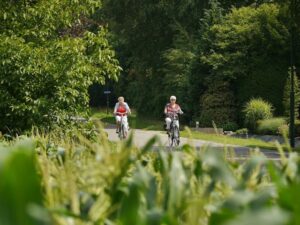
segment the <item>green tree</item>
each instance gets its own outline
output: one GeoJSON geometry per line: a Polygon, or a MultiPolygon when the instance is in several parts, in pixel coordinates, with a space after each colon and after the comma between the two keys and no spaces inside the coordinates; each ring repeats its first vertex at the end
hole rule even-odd
{"type": "Polygon", "coordinates": [[[124,70],[115,89],[127,98],[139,113],[155,115],[159,115],[170,93],[177,95],[179,102],[184,102],[184,109],[189,112],[189,118],[199,118],[201,109],[199,99],[215,79],[219,82],[229,82],[236,99],[238,111],[242,110],[244,103],[253,97],[261,96],[268,100],[275,106],[277,115],[283,113],[282,100],[282,91],[286,69],[289,65],[289,27],[290,19],[287,12],[288,1],[250,0],[219,0],[159,1],[155,2],[146,0],[141,3],[131,0],[104,0],[104,6],[103,10],[105,17],[99,19],[107,22],[112,31],[112,39],[122,66],[124,70]]]}
{"type": "MultiPolygon", "coordinates": [[[[210,1],[209,6],[204,12],[204,16],[199,20],[200,24],[199,28],[196,34],[195,41],[196,47],[194,60],[191,66],[191,70],[188,77],[189,83],[189,95],[190,99],[189,103],[191,108],[191,113],[194,118],[198,118],[202,110],[201,107],[202,104],[197,104],[200,98],[209,88],[214,80],[213,79],[209,79],[211,74],[211,68],[202,62],[201,57],[206,54],[209,54],[214,41],[213,34],[210,29],[213,25],[218,24],[223,20],[224,14],[224,9],[218,1],[210,1]]],[[[211,119],[208,120],[209,125],[211,125],[211,119]]]]}
{"type": "Polygon", "coordinates": [[[246,76],[249,71],[249,67],[254,60],[263,60],[270,54],[275,54],[279,48],[283,51],[286,51],[288,46],[287,41],[289,37],[289,33],[287,27],[280,21],[279,14],[279,6],[275,4],[263,4],[257,8],[251,7],[234,8],[231,13],[227,14],[225,18],[221,23],[213,25],[210,29],[213,34],[214,41],[210,53],[205,55],[201,58],[202,62],[210,66],[214,74],[231,79],[235,79],[242,76],[246,76]]]}
{"type": "Polygon", "coordinates": [[[179,101],[182,108],[184,109],[185,113],[189,112],[191,109],[189,91],[189,76],[191,69],[191,67],[195,59],[195,40],[191,36],[184,28],[177,24],[178,28],[178,34],[174,42],[174,47],[167,50],[163,53],[164,65],[162,69],[164,78],[163,82],[165,99],[168,99],[170,95],[176,95],[179,101]]]}
{"type": "MultiPolygon", "coordinates": [[[[282,6],[275,3],[263,4],[256,7],[252,6],[238,8],[234,8],[219,22],[209,27],[209,31],[211,43],[207,47],[208,51],[203,52],[201,56],[200,66],[207,69],[209,76],[212,76],[230,81],[235,92],[237,103],[238,111],[241,111],[245,102],[254,97],[262,97],[272,103],[276,109],[276,114],[282,114],[282,91],[285,78],[285,71],[289,64],[289,38],[290,34],[288,28],[287,18],[281,11],[282,6]]],[[[242,118],[238,117],[240,123],[242,118]]]]}
{"type": "Polygon", "coordinates": [[[29,128],[33,125],[41,127],[51,127],[54,122],[66,122],[70,117],[86,110],[88,103],[88,87],[94,82],[104,83],[106,77],[113,79],[117,79],[120,68],[112,50],[107,40],[107,31],[89,19],[89,15],[99,6],[99,1],[92,0],[82,1],[53,0],[47,1],[11,1],[7,0],[0,3],[0,26],[1,30],[0,37],[0,103],[0,130],[4,131],[11,130],[23,130],[29,128]]]}
{"type": "Polygon", "coordinates": [[[191,1],[160,1],[156,2],[150,1],[143,1],[141,4],[131,0],[125,1],[106,0],[104,3],[104,11],[115,36],[119,38],[115,43],[117,47],[120,60],[124,68],[124,72],[121,76],[121,81],[117,86],[118,91],[122,91],[134,105],[139,113],[156,115],[160,115],[170,93],[177,95],[180,102],[185,102],[189,89],[187,86],[189,68],[193,53],[193,35],[198,32],[199,26],[199,20],[203,15],[203,10],[208,6],[208,1],[193,0],[191,1]],[[186,96],[184,100],[181,96],[186,96]]]}

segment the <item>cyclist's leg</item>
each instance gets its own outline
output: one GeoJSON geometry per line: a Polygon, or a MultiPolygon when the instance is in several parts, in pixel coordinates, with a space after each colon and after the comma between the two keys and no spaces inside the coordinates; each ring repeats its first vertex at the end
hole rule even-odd
{"type": "Polygon", "coordinates": [[[179,124],[179,120],[176,120],[176,125],[177,129],[176,133],[177,131],[177,136],[176,134],[177,138],[177,145],[179,145],[180,141],[180,135],[179,124]]]}
{"type": "Polygon", "coordinates": [[[178,129],[179,132],[179,120],[176,120],[175,123],[178,129]]]}
{"type": "Polygon", "coordinates": [[[118,133],[120,129],[121,117],[122,116],[117,116],[115,117],[116,121],[117,129],[116,128],[116,133],[118,133]]]}
{"type": "Polygon", "coordinates": [[[166,130],[169,131],[170,130],[171,118],[167,117],[165,118],[166,126],[166,130]]]}

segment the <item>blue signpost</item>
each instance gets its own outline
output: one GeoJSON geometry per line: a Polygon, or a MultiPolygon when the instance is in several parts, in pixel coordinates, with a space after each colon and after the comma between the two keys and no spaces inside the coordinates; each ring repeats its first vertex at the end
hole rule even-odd
{"type": "Polygon", "coordinates": [[[109,90],[105,90],[107,91],[104,91],[105,96],[106,94],[107,102],[107,110],[106,111],[108,115],[109,101],[109,94],[111,94],[111,91],[109,90]]]}

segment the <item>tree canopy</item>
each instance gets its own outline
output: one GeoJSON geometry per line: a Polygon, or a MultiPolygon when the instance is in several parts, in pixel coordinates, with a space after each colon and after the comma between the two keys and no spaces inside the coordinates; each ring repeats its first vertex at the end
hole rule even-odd
{"type": "MultiPolygon", "coordinates": [[[[290,8],[290,1],[229,1],[221,0],[201,1],[197,0],[187,1],[147,1],[140,4],[130,0],[116,2],[112,0],[106,0],[104,4],[104,18],[108,23],[114,38],[113,43],[117,50],[118,57],[124,70],[121,76],[121,82],[116,85],[115,90],[119,93],[126,96],[139,113],[160,116],[164,105],[171,94],[177,95],[179,102],[187,113],[187,120],[200,120],[202,124],[211,123],[211,116],[202,117],[204,111],[209,108],[216,110],[221,109],[236,115],[228,115],[225,120],[222,112],[217,113],[215,119],[222,127],[224,121],[241,123],[240,115],[246,102],[253,97],[260,97],[272,103],[276,109],[275,114],[279,115],[283,114],[284,108],[282,103],[284,83],[288,75],[288,69],[290,65],[290,29],[291,25],[290,8]],[[214,105],[216,101],[206,101],[204,106],[203,99],[215,99],[213,90],[218,87],[225,87],[226,93],[217,93],[217,96],[232,96],[231,103],[222,101],[225,105],[214,105]]],[[[299,54],[299,32],[297,32],[296,54],[299,54]]],[[[299,1],[296,0],[296,11],[299,12],[299,1]]],[[[300,64],[298,56],[296,64],[300,64]]],[[[298,12],[295,18],[299,18],[298,12]]],[[[295,20],[299,24],[300,20],[295,20]]]]}
{"type": "MultiPolygon", "coordinates": [[[[186,121],[200,120],[202,125],[211,124],[212,117],[219,126],[236,123],[241,124],[241,113],[246,102],[253,97],[260,97],[269,102],[275,107],[275,115],[282,115],[285,110],[283,90],[290,65],[291,27],[294,22],[291,19],[291,1],[253,0],[206,0],[170,1],[100,0],[48,0],[31,0],[17,1],[5,0],[0,3],[0,51],[1,55],[0,70],[0,102],[0,130],[18,129],[23,130],[38,124],[45,127],[51,127],[55,121],[63,121],[86,110],[89,100],[88,89],[92,84],[115,80],[113,91],[114,96],[123,95],[139,113],[160,117],[164,106],[170,95],[176,95],[185,113],[186,121]],[[212,111],[214,115],[207,116],[212,111]]],[[[300,29],[299,0],[295,0],[296,46],[295,44],[296,66],[300,66],[300,29]]]]}
{"type": "Polygon", "coordinates": [[[118,62],[115,58],[115,54],[107,39],[107,29],[103,26],[89,17],[101,6],[99,1],[91,0],[82,1],[52,0],[37,0],[13,1],[8,0],[0,2],[0,26],[1,30],[0,37],[0,53],[1,57],[0,72],[0,115],[0,130],[23,130],[35,125],[42,127],[51,127],[54,121],[63,123],[67,119],[80,113],[88,104],[88,87],[95,82],[105,83],[105,78],[117,79],[120,69],[118,62]]]}

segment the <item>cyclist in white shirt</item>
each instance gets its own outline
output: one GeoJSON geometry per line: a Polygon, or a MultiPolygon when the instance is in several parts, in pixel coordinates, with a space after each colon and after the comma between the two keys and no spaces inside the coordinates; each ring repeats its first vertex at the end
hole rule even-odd
{"type": "Polygon", "coordinates": [[[128,128],[128,120],[127,115],[131,114],[131,111],[127,103],[125,102],[124,101],[124,97],[120,96],[118,99],[118,101],[115,105],[114,109],[114,113],[116,121],[117,126],[117,130],[116,132],[118,133],[120,128],[121,116],[123,116],[124,123],[128,128]]]}

